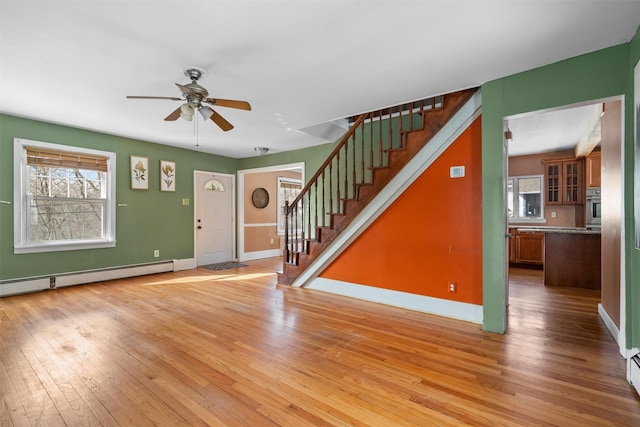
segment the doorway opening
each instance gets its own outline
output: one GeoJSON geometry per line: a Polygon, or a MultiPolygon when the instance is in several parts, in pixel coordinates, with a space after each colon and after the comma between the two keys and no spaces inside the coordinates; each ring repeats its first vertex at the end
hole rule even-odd
{"type": "Polygon", "coordinates": [[[238,171],[238,192],[239,196],[238,207],[238,257],[240,261],[277,257],[282,255],[284,231],[282,228],[284,204],[285,200],[291,201],[291,197],[295,197],[304,185],[305,179],[305,163],[293,163],[243,170],[238,171]],[[253,196],[258,191],[261,195],[260,200],[254,200],[253,196]]]}
{"type": "Polygon", "coordinates": [[[535,305],[552,303],[551,298],[567,298],[567,308],[573,294],[595,293],[599,300],[595,309],[623,353],[624,349],[624,298],[623,251],[624,236],[623,219],[623,116],[623,97],[614,97],[574,105],[504,117],[505,141],[505,250],[507,258],[505,276],[507,311],[507,328],[523,320],[520,316],[535,305]],[[587,188],[601,188],[602,200],[601,224],[589,224],[586,199],[587,188]],[[511,307],[510,303],[527,306],[526,286],[539,293],[529,307],[511,307]],[[597,250],[597,260],[576,256],[581,248],[597,250]],[[598,263],[594,281],[579,274],[598,263]],[[529,185],[532,177],[540,177],[542,184],[529,185]],[[582,245],[576,235],[591,235],[582,245]],[[525,185],[518,187],[513,184],[522,178],[525,185]],[[596,243],[592,236],[597,234],[599,238],[596,243]]]}

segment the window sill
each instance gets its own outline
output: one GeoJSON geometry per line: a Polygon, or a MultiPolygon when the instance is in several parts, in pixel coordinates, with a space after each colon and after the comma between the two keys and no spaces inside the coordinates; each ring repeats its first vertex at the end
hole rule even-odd
{"type": "Polygon", "coordinates": [[[115,247],[116,243],[115,240],[108,241],[104,240],[91,240],[89,241],[85,241],[55,242],[56,243],[51,242],[14,246],[14,254],[40,253],[49,252],[55,252],[77,250],[94,249],[115,247]]]}

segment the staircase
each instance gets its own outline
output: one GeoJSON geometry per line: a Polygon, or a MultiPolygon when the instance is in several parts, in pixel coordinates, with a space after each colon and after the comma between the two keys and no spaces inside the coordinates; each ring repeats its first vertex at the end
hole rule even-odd
{"type": "Polygon", "coordinates": [[[283,257],[283,272],[278,275],[278,283],[290,285],[336,238],[358,215],[362,210],[431,139],[473,95],[474,90],[470,89],[363,114],[350,120],[351,124],[349,130],[338,143],[332,152],[295,199],[285,207],[285,243],[283,257]]]}

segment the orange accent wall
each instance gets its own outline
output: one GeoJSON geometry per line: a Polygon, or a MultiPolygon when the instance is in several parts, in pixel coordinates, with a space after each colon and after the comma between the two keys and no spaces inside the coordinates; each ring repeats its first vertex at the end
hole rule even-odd
{"type": "Polygon", "coordinates": [[[475,304],[482,304],[482,291],[481,122],[479,117],[464,132],[402,195],[319,276],[324,278],[475,304]],[[449,178],[450,166],[465,166],[465,176],[461,178],[449,178]],[[448,292],[449,282],[456,282],[457,293],[448,292]]]}

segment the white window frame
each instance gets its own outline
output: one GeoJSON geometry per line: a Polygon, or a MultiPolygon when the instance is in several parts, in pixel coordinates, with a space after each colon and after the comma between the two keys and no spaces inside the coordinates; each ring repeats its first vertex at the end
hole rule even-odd
{"type": "Polygon", "coordinates": [[[521,176],[511,176],[507,179],[512,179],[514,183],[513,186],[513,201],[514,213],[519,212],[519,188],[518,181],[519,179],[538,178],[540,179],[541,186],[540,195],[541,199],[540,210],[541,208],[540,218],[521,217],[516,217],[508,218],[508,223],[546,223],[546,220],[544,210],[545,205],[544,200],[544,175],[525,175],[521,176]]]}
{"type": "Polygon", "coordinates": [[[56,144],[45,142],[14,138],[14,254],[20,254],[115,247],[116,240],[116,153],[79,147],[56,144]],[[104,184],[106,194],[105,207],[103,213],[103,238],[99,239],[28,242],[28,211],[29,168],[27,163],[26,147],[36,147],[51,150],[106,157],[108,170],[104,184]]]}

